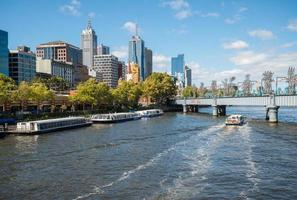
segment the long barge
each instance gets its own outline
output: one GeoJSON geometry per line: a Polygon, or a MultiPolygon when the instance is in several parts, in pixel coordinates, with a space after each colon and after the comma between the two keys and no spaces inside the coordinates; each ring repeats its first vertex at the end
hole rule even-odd
{"type": "Polygon", "coordinates": [[[126,113],[116,113],[104,114],[100,114],[92,115],[90,119],[91,119],[92,122],[97,123],[114,123],[128,121],[141,119],[141,117],[139,113],[128,112],[126,113]]]}
{"type": "Polygon", "coordinates": [[[163,110],[159,109],[151,109],[147,110],[138,111],[135,113],[139,113],[142,118],[148,118],[160,116],[164,114],[163,110]]]}

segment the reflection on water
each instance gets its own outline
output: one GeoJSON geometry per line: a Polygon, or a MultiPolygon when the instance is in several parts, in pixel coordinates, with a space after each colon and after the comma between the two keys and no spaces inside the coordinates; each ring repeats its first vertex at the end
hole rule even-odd
{"type": "MultiPolygon", "coordinates": [[[[96,124],[90,127],[37,136],[10,136],[0,142],[0,196],[5,199],[296,199],[297,173],[297,128],[296,123],[288,123],[284,121],[278,124],[270,124],[260,117],[256,120],[251,117],[249,123],[240,127],[224,125],[224,117],[214,118],[209,115],[193,113],[184,114],[174,113],[168,113],[161,117],[108,125],[96,124]]],[[[240,108],[237,112],[248,112],[240,108]]]]}

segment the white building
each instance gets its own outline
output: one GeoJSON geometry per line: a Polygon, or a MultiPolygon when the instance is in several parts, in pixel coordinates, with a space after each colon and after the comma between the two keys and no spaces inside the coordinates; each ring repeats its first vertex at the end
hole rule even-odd
{"type": "Polygon", "coordinates": [[[94,63],[92,69],[93,71],[98,72],[102,74],[102,81],[106,83],[108,86],[112,87],[116,87],[118,83],[118,71],[119,65],[118,58],[112,55],[95,55],[94,58],[94,63]]]}
{"type": "Polygon", "coordinates": [[[98,44],[97,51],[97,55],[105,55],[110,54],[110,48],[109,47],[102,44],[100,44],[99,46],[98,44]]]}
{"type": "MultiPolygon", "coordinates": [[[[83,52],[83,65],[85,65],[89,68],[89,72],[92,67],[93,63],[93,56],[97,54],[97,36],[91,25],[91,23],[89,20],[87,28],[82,31],[81,36],[81,48],[83,52]]],[[[91,73],[88,74],[92,75],[91,73]]]]}

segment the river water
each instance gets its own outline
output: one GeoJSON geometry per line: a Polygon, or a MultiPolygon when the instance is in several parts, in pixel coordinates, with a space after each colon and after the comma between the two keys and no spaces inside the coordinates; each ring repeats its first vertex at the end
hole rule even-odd
{"type": "MultiPolygon", "coordinates": [[[[249,122],[243,127],[224,127],[224,117],[215,118],[208,114],[187,113],[168,113],[160,117],[107,125],[96,124],[91,127],[46,134],[37,136],[9,136],[4,139],[0,140],[0,199],[141,199],[153,200],[162,199],[287,199],[297,199],[297,109],[280,109],[280,124],[269,124],[264,119],[266,111],[253,108],[228,108],[228,113],[243,113],[249,117],[249,122]]],[[[208,108],[204,112],[211,112],[208,108]]]]}

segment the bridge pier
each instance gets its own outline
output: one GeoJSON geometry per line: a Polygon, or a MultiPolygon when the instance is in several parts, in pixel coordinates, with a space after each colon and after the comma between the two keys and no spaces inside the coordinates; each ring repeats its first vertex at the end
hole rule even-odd
{"type": "Polygon", "coordinates": [[[267,120],[272,123],[277,123],[278,121],[278,112],[279,106],[267,106],[266,109],[266,120],[267,120]]]}
{"type": "Polygon", "coordinates": [[[221,105],[221,106],[216,105],[211,107],[213,107],[213,116],[225,116],[226,114],[226,106],[225,105],[221,105]]]}
{"type": "Polygon", "coordinates": [[[186,113],[187,111],[187,105],[183,104],[183,113],[186,113]]]}

